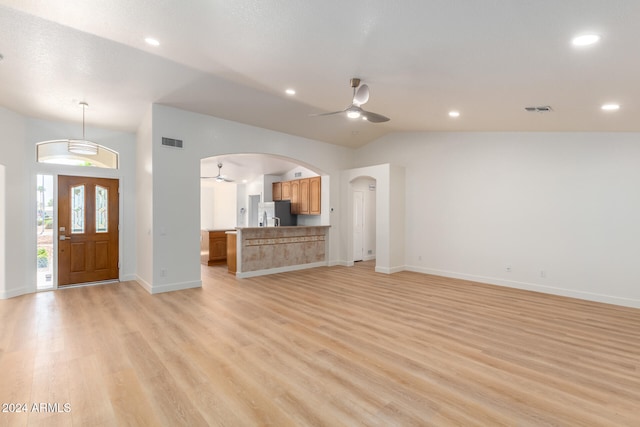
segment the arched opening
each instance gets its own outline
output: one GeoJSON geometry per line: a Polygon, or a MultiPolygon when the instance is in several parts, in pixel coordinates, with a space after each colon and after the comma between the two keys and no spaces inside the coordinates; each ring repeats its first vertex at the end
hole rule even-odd
{"type": "Polygon", "coordinates": [[[237,228],[263,227],[280,226],[312,226],[329,224],[329,176],[318,169],[291,158],[276,155],[259,153],[240,153],[219,155],[200,159],[200,202],[201,264],[211,266],[226,264],[219,261],[224,257],[220,250],[223,244],[224,234],[237,228]],[[320,181],[319,189],[321,193],[318,198],[318,213],[293,213],[293,202],[287,191],[280,193],[282,184],[313,179],[320,181]],[[273,213],[270,209],[280,209],[278,214],[273,213]]]}

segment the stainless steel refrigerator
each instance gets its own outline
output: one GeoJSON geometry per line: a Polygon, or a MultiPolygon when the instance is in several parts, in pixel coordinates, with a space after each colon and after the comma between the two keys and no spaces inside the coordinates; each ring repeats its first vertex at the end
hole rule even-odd
{"type": "Polygon", "coordinates": [[[271,227],[276,226],[276,222],[278,222],[275,218],[279,218],[279,226],[297,226],[297,215],[291,215],[291,205],[290,201],[276,201],[274,202],[269,202],[259,203],[258,208],[258,218],[259,226],[271,227]]]}

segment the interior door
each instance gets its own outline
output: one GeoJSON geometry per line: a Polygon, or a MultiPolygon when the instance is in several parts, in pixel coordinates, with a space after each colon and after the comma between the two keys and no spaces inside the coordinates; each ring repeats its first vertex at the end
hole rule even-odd
{"type": "Polygon", "coordinates": [[[118,227],[119,221],[119,183],[117,179],[95,178],[71,176],[58,176],[58,218],[59,234],[58,255],[58,286],[119,279],[118,263],[119,237],[118,227]]]}
{"type": "Polygon", "coordinates": [[[364,251],[363,233],[364,215],[364,193],[361,191],[353,191],[353,212],[354,216],[353,221],[353,257],[354,261],[363,261],[364,251]]]}

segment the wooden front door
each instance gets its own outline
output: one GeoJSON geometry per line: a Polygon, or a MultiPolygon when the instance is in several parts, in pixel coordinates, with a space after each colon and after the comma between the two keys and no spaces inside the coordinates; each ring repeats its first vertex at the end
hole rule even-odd
{"type": "Polygon", "coordinates": [[[119,221],[119,183],[117,179],[96,178],[69,176],[58,176],[58,218],[59,234],[58,255],[58,286],[119,279],[118,263],[119,237],[118,227],[119,221]]]}

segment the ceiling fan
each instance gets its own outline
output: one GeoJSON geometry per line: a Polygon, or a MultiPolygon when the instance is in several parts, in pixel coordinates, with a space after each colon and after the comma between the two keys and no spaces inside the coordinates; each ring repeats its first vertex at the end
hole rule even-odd
{"type": "Polygon", "coordinates": [[[222,163],[218,163],[217,165],[218,169],[218,175],[214,177],[201,177],[201,179],[215,179],[216,182],[234,182],[234,180],[226,178],[226,177],[221,174],[221,169],[223,165],[222,163]]]}
{"type": "Polygon", "coordinates": [[[350,84],[353,89],[353,96],[352,103],[344,110],[327,113],[313,114],[311,116],[325,116],[346,113],[347,117],[355,119],[358,117],[373,123],[379,123],[388,121],[391,119],[383,115],[367,111],[361,108],[361,105],[365,104],[369,99],[369,89],[366,84],[360,85],[360,78],[350,78],[350,84]]]}

